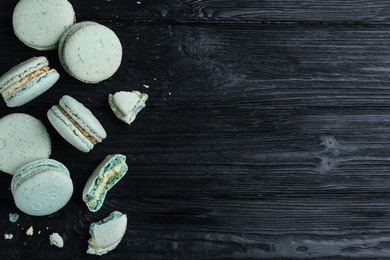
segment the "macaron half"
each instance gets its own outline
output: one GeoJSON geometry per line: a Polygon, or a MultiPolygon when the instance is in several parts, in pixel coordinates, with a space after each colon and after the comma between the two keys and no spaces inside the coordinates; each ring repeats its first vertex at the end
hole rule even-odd
{"type": "Polygon", "coordinates": [[[40,56],[42,57],[34,57],[14,67],[0,77],[0,91],[8,107],[17,107],[23,105],[37,97],[52,87],[59,79],[59,73],[54,69],[50,69],[49,62],[46,57],[40,56]]]}
{"type": "Polygon", "coordinates": [[[99,210],[103,204],[105,198],[107,193],[126,173],[128,169],[126,162],[126,156],[121,154],[115,154],[113,155],[109,155],[98,165],[89,178],[84,188],[82,196],[83,200],[87,206],[90,211],[95,212],[99,210]]]}
{"type": "Polygon", "coordinates": [[[15,174],[16,170],[25,164],[40,159],[48,159],[51,153],[51,141],[46,128],[41,121],[29,115],[20,113],[12,113],[0,119],[0,170],[12,175],[15,174]]]}
{"type": "Polygon", "coordinates": [[[61,163],[55,160],[49,159],[44,159],[31,162],[21,167],[15,174],[11,183],[11,191],[13,195],[16,206],[22,211],[27,214],[35,216],[42,216],[51,214],[59,210],[67,204],[71,197],[73,192],[73,184],[68,169],[61,163]]]}
{"type": "Polygon", "coordinates": [[[59,100],[59,105],[55,105],[50,109],[48,110],[47,115],[50,122],[60,135],[71,144],[79,150],[83,152],[88,152],[94,148],[94,145],[106,138],[106,131],[90,110],[71,96],[65,95],[59,100]]]}
{"type": "Polygon", "coordinates": [[[91,237],[88,241],[88,249],[86,253],[96,255],[103,255],[116,248],[121,241],[124,236],[126,232],[127,226],[127,215],[122,213],[118,211],[113,211],[109,216],[102,220],[98,222],[92,223],[89,230],[91,237]]]}
{"type": "Polygon", "coordinates": [[[113,111],[117,118],[130,125],[136,118],[137,114],[146,106],[145,102],[147,101],[149,95],[136,91],[129,92],[121,91],[114,94],[114,95],[110,94],[108,99],[111,110],[113,111]]]}
{"type": "Polygon", "coordinates": [[[32,48],[39,50],[51,50],[57,48],[60,37],[67,28],[76,22],[75,13],[71,4],[66,0],[20,0],[15,7],[12,18],[14,33],[23,43],[32,48]]]}
{"type": "Polygon", "coordinates": [[[60,61],[64,68],[70,75],[83,82],[88,83],[95,84],[111,77],[118,69],[121,63],[122,57],[122,46],[118,37],[112,30],[105,26],[94,22],[86,22],[76,23],[66,30],[60,39],[58,51],[60,61]]]}

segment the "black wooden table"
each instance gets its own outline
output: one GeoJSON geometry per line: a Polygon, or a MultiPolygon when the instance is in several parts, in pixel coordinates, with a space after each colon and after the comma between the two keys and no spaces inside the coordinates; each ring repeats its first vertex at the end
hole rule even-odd
{"type": "Polygon", "coordinates": [[[71,1],[76,11],[78,21],[93,20],[112,28],[118,35],[124,47],[124,59],[118,72],[110,79],[98,85],[83,84],[67,75],[60,65],[55,51],[39,52],[25,46],[13,35],[11,19],[16,0],[2,0],[0,4],[0,75],[21,61],[44,54],[61,75],[60,81],[48,92],[22,107],[11,109],[0,103],[0,117],[17,112],[28,113],[42,120],[47,127],[52,140],[53,151],[51,157],[63,162],[70,170],[76,188],[69,204],[59,212],[46,217],[33,217],[23,214],[15,225],[7,220],[9,212],[17,212],[9,187],[12,176],[2,173],[0,177],[0,259],[94,259],[86,255],[89,224],[103,218],[115,209],[128,214],[128,230],[122,242],[115,251],[97,259],[222,259],[305,258],[390,257],[390,2],[386,0],[304,0],[243,0],[239,1],[117,0],[71,1]],[[60,137],[46,119],[46,111],[65,94],[73,96],[92,110],[107,130],[108,138],[87,154],[80,153],[60,137]],[[128,156],[129,174],[108,193],[104,207],[96,213],[89,212],[81,199],[81,191],[91,172],[105,156],[113,153],[122,153],[128,156]],[[107,103],[108,94],[122,90],[140,90],[150,96],[146,107],[130,127],[115,118],[107,103]],[[60,249],[49,245],[48,235],[56,231],[64,237],[65,247],[60,249]],[[24,233],[31,225],[36,232],[31,238],[24,233]],[[2,239],[3,233],[11,233],[16,236],[11,240],[2,239]]]}

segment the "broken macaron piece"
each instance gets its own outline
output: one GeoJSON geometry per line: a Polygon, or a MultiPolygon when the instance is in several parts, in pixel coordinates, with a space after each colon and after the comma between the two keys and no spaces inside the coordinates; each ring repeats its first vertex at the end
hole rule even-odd
{"type": "Polygon", "coordinates": [[[56,70],[50,68],[49,63],[46,57],[40,56],[42,57],[34,57],[17,65],[0,77],[0,91],[8,107],[17,107],[25,104],[42,94],[53,86],[58,80],[60,76],[56,70]]]}
{"type": "Polygon", "coordinates": [[[108,155],[96,168],[88,179],[83,191],[82,197],[87,206],[90,211],[95,212],[99,210],[103,204],[105,198],[107,193],[126,173],[128,169],[126,162],[126,156],[121,154],[115,154],[111,155],[108,155]]]}
{"type": "Polygon", "coordinates": [[[99,255],[103,255],[116,248],[121,241],[124,236],[126,232],[127,226],[127,215],[122,213],[118,211],[113,211],[109,216],[98,222],[92,223],[89,230],[91,237],[88,241],[88,247],[87,254],[99,255]]]}
{"type": "Polygon", "coordinates": [[[110,94],[108,99],[111,110],[113,111],[117,118],[126,123],[130,125],[136,118],[137,114],[146,106],[145,102],[147,101],[149,95],[136,91],[129,92],[121,91],[114,94],[110,94]]]}
{"type": "Polygon", "coordinates": [[[107,135],[105,130],[98,120],[89,109],[75,99],[70,96],[66,95],[59,100],[59,105],[55,105],[50,109],[48,110],[47,115],[49,120],[53,126],[62,137],[79,150],[83,152],[88,152],[94,148],[94,145],[105,139],[107,135]]]}

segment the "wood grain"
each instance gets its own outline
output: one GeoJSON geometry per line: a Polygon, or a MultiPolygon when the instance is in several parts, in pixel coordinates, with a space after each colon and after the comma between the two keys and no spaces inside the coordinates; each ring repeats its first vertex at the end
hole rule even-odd
{"type": "Polygon", "coordinates": [[[369,199],[365,196],[330,196],[265,198],[258,200],[220,199],[201,198],[184,200],[176,199],[165,199],[143,198],[123,200],[123,197],[111,197],[107,199],[104,209],[95,214],[90,213],[86,209],[75,211],[80,207],[76,201],[72,201],[67,210],[63,210],[48,217],[34,218],[23,215],[17,224],[7,224],[5,228],[6,232],[17,232],[19,239],[15,241],[0,240],[0,245],[3,249],[0,253],[0,257],[12,256],[16,259],[27,257],[33,253],[36,258],[47,259],[65,258],[83,259],[89,235],[86,230],[90,223],[104,217],[113,210],[120,208],[130,216],[125,238],[115,251],[108,256],[115,259],[123,259],[127,257],[138,259],[183,259],[226,259],[293,258],[338,258],[353,257],[357,258],[380,257],[386,258],[389,253],[389,235],[390,229],[388,199],[380,196],[369,199]],[[65,245],[74,250],[62,250],[59,255],[58,250],[48,245],[48,235],[55,231],[63,234],[65,245]],[[36,232],[42,232],[29,238],[23,233],[30,225],[34,225],[36,232]],[[375,218],[374,222],[366,221],[375,218]],[[318,216],[328,216],[323,218],[318,216]]]}
{"type": "Polygon", "coordinates": [[[45,55],[62,76],[58,84],[40,97],[20,108],[11,109],[0,103],[0,117],[15,112],[28,113],[42,120],[47,127],[53,143],[52,158],[59,160],[70,169],[75,188],[71,202],[61,211],[49,216],[38,218],[22,215],[16,224],[8,222],[8,213],[17,211],[9,187],[11,176],[4,174],[0,175],[0,234],[13,233],[16,237],[10,241],[0,238],[0,259],[85,259],[89,224],[103,218],[114,210],[124,211],[129,217],[127,234],[117,249],[101,259],[219,259],[310,258],[340,259],[351,258],[387,258],[389,254],[390,214],[389,200],[390,102],[389,82],[390,36],[388,25],[390,6],[386,1],[224,1],[139,1],[117,0],[71,1],[80,20],[95,20],[112,28],[122,41],[124,52],[123,64],[113,78],[94,86],[83,84],[68,76],[59,63],[56,52],[38,52],[23,45],[13,34],[11,20],[12,10],[17,1],[0,1],[0,74],[31,56],[45,55]],[[65,94],[71,95],[90,108],[107,130],[108,138],[87,154],[79,153],[57,134],[46,118],[46,111],[65,94]],[[112,153],[125,153],[130,167],[129,173],[108,194],[103,208],[97,213],[88,212],[81,199],[81,191],[89,175],[105,156],[112,153]],[[107,95],[120,90],[141,90],[150,96],[146,107],[130,127],[115,118],[108,105],[107,95]],[[58,231],[65,239],[65,248],[60,250],[49,245],[48,235],[58,231]],[[42,233],[27,238],[24,231],[32,225],[42,233]]]}
{"type": "MultiPolygon", "coordinates": [[[[94,0],[93,2],[72,0],[71,2],[74,7],[77,16],[80,21],[85,20],[134,20],[134,22],[159,21],[176,22],[200,22],[205,23],[209,22],[213,23],[228,22],[240,23],[247,22],[257,23],[262,22],[331,22],[352,23],[356,22],[363,23],[388,23],[390,20],[390,7],[387,0],[362,0],[358,1],[352,0],[332,0],[328,1],[322,0],[307,0],[303,1],[291,0],[280,0],[276,1],[270,0],[263,1],[245,0],[236,1],[220,0],[150,0],[146,1],[126,0],[94,0]]],[[[18,0],[10,0],[1,2],[0,18],[8,19],[18,0]]]]}

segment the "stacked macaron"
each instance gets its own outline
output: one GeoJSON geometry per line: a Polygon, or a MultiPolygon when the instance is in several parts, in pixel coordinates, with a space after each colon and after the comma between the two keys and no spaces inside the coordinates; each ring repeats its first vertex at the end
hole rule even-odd
{"type": "MultiPolygon", "coordinates": [[[[12,18],[14,32],[18,39],[26,45],[39,51],[58,50],[59,61],[67,73],[81,82],[95,84],[108,79],[114,75],[119,68],[122,60],[122,45],[116,34],[106,26],[90,21],[76,23],[75,11],[67,0],[20,0],[15,7],[12,18]]],[[[26,214],[34,216],[45,216],[58,211],[67,204],[73,194],[73,184],[70,172],[66,166],[60,162],[49,158],[51,153],[51,141],[45,127],[41,121],[27,114],[14,113],[0,118],[0,170],[12,175],[11,190],[16,207],[26,214]]],[[[54,129],[70,144],[82,152],[89,152],[107,136],[105,129],[89,109],[72,97],[65,95],[47,111],[47,116],[54,129]]],[[[50,67],[46,57],[40,56],[31,58],[13,67],[0,78],[0,92],[7,106],[11,108],[21,106],[31,101],[50,89],[60,78],[59,73],[50,67]]],[[[110,154],[95,169],[86,183],[81,197],[90,211],[95,213],[102,207],[108,191],[114,187],[124,176],[127,172],[126,156],[121,154],[110,154]]],[[[127,226],[127,215],[115,210],[105,219],[91,224],[90,229],[91,237],[87,253],[101,255],[113,250],[120,242],[125,234],[127,226]]],[[[120,91],[108,96],[108,103],[115,116],[129,125],[134,121],[137,115],[145,106],[148,95],[137,91],[120,91]]]]}

